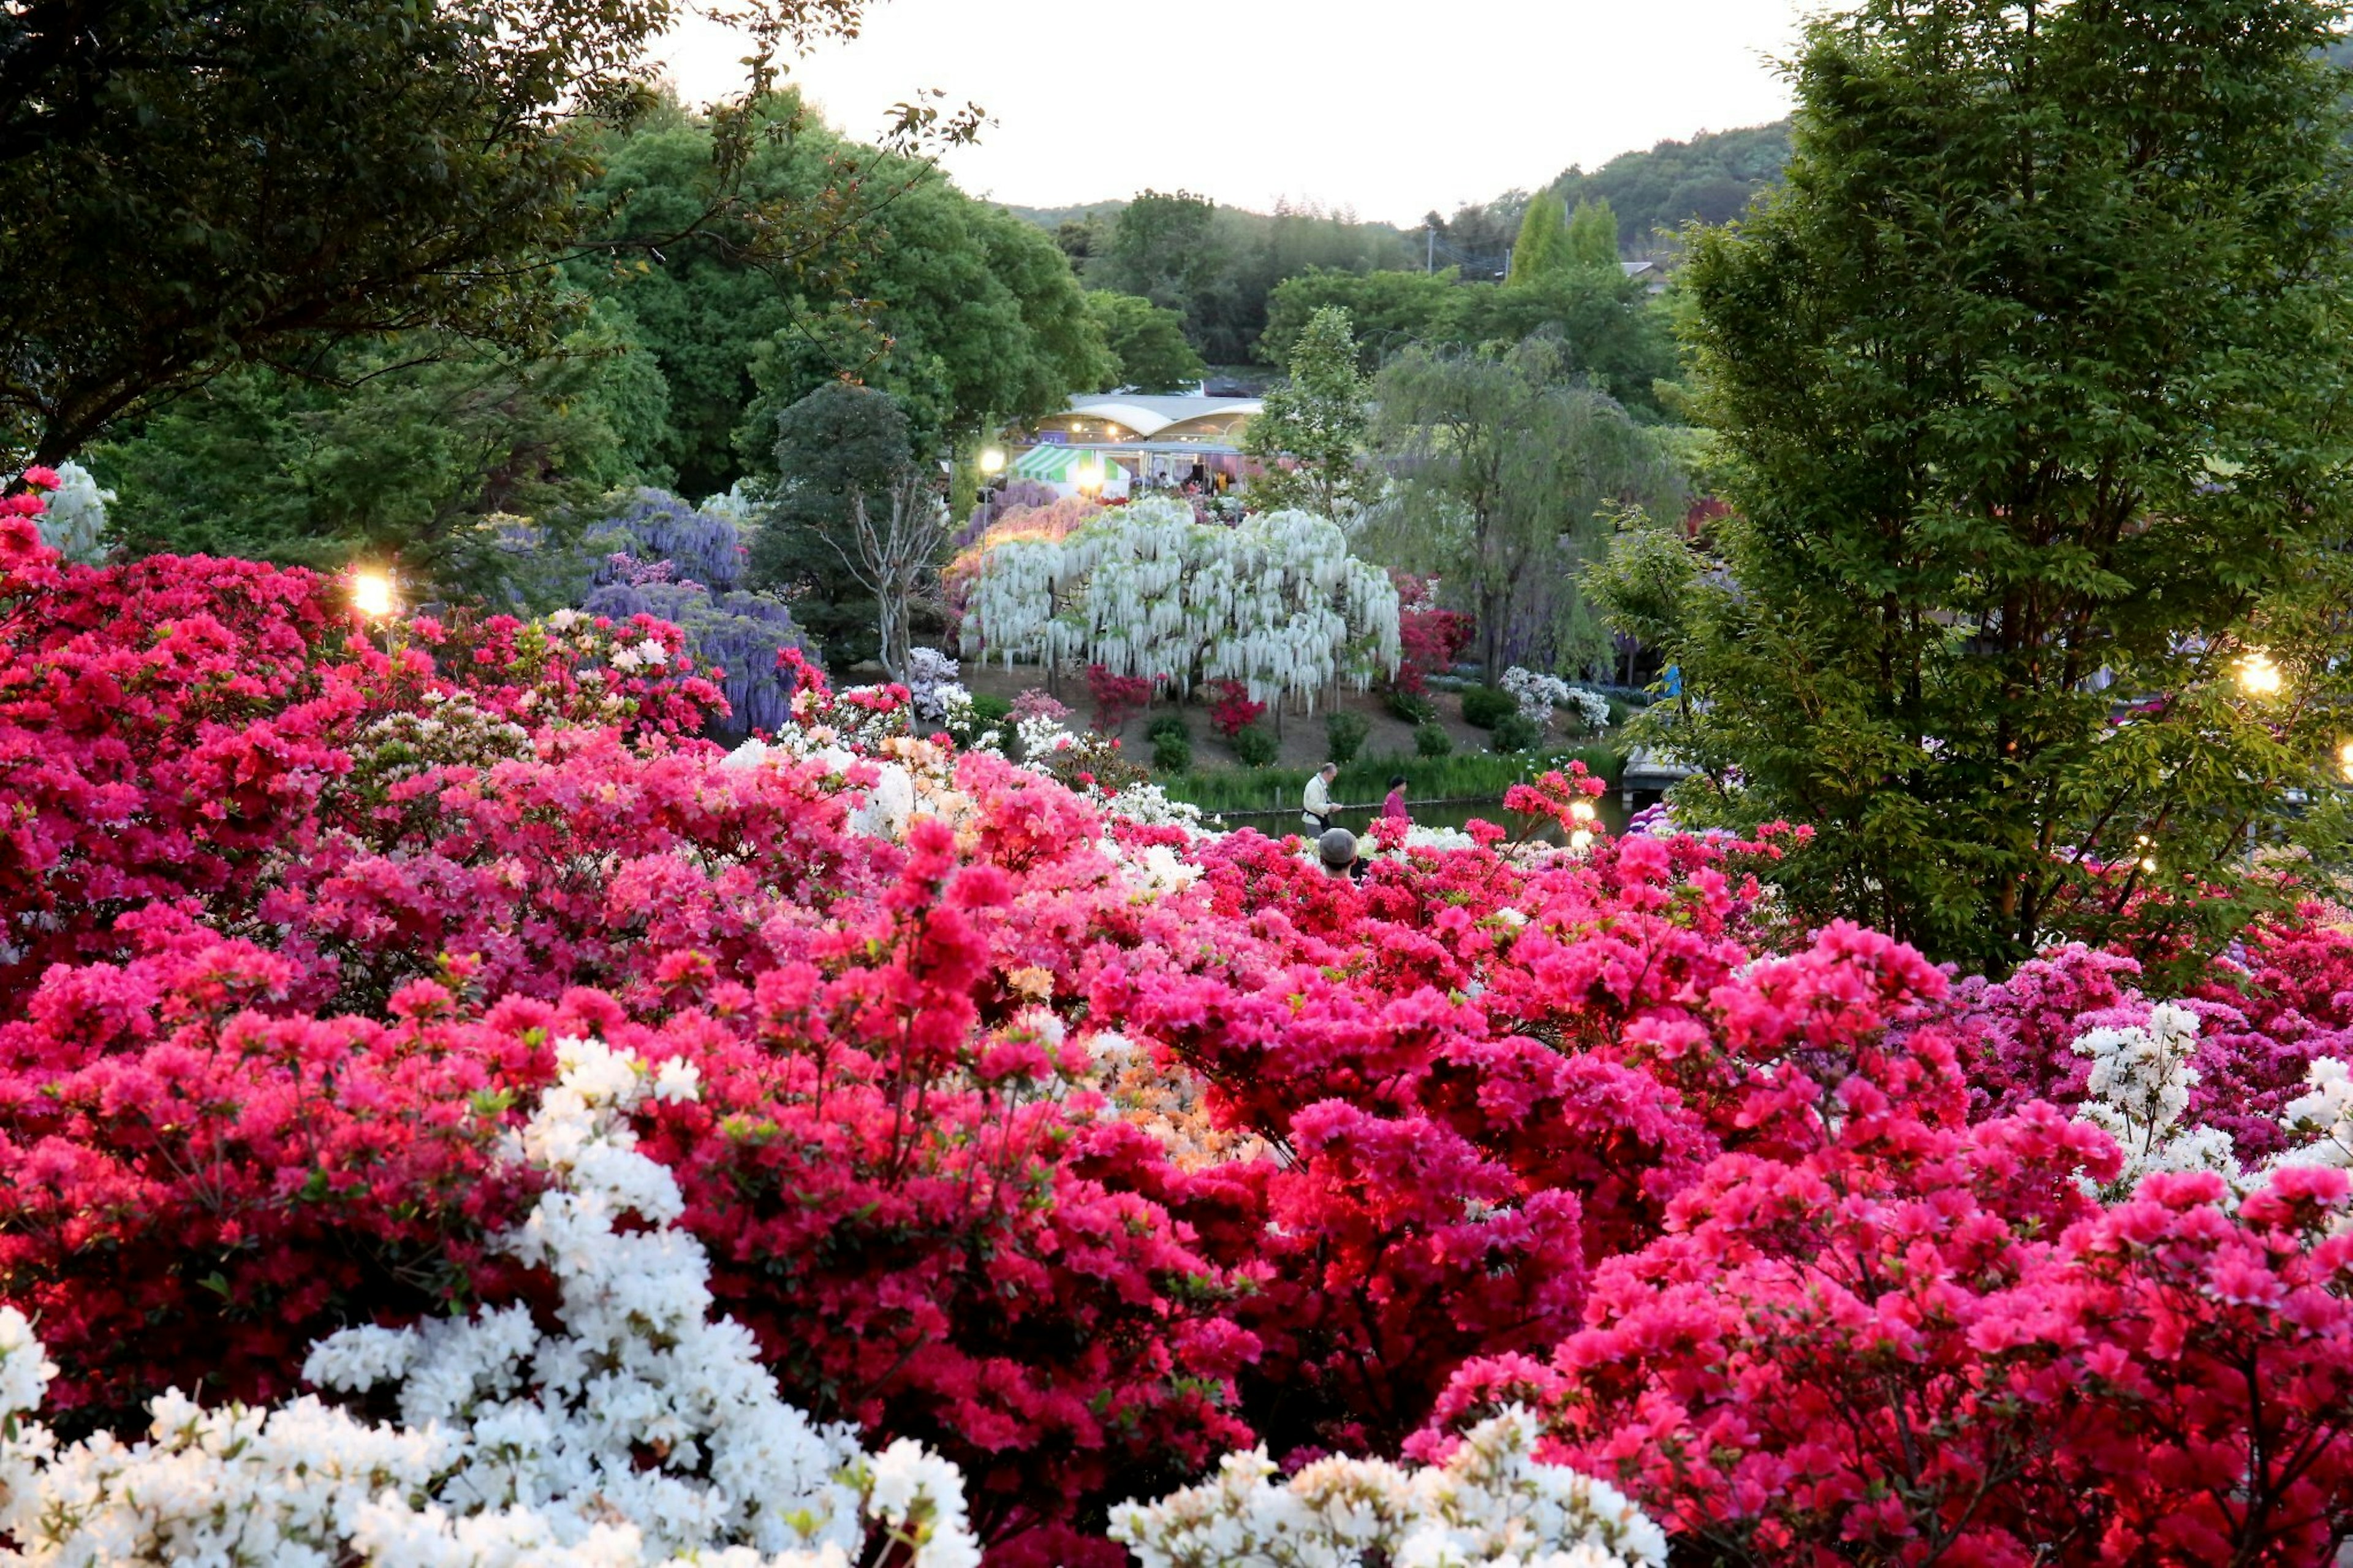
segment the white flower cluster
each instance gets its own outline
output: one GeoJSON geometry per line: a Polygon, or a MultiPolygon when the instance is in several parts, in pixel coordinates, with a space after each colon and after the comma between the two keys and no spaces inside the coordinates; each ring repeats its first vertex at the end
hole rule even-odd
{"type": "Polygon", "coordinates": [[[153,1402],[150,1436],[127,1447],[102,1434],[64,1447],[38,1423],[15,1421],[37,1403],[50,1369],[20,1314],[0,1309],[0,1536],[16,1543],[0,1563],[213,1563],[311,1568],[353,1560],[406,1568],[619,1568],[692,1562],[709,1568],[846,1568],[877,1521],[921,1568],[973,1568],[979,1561],[954,1467],[903,1441],[870,1458],[845,1427],[819,1428],[779,1398],[749,1332],[732,1320],[711,1321],[706,1255],[676,1224],[683,1201],[668,1170],[638,1152],[623,1114],[645,1098],[690,1099],[699,1089],[694,1068],[673,1060],[656,1072],[594,1041],[560,1045],[561,1076],[507,1152],[551,1178],[529,1217],[502,1245],[557,1280],[559,1331],[543,1332],[522,1306],[397,1331],[369,1327],[337,1332],[315,1345],[302,1371],[318,1386],[353,1391],[397,1382],[398,1424],[368,1425],[310,1394],[272,1409],[203,1409],[174,1392],[153,1402]]]}
{"type": "Polygon", "coordinates": [[[982,561],[961,631],[964,651],[1060,662],[1101,663],[1117,674],[1173,680],[1183,688],[1228,677],[1246,682],[1254,701],[1314,694],[1342,678],[1363,689],[1377,675],[1395,673],[1400,655],[1398,597],[1385,571],[1349,554],[1346,535],[1331,521],[1292,510],[1263,514],[1231,528],[1198,522],[1183,502],[1149,497],[1061,538],[1014,537],[992,546],[982,561]]]}
{"type": "Polygon", "coordinates": [[[2093,1058],[2085,1100],[2076,1117],[2108,1132],[2121,1147],[2126,1160],[2116,1186],[2128,1192],[2143,1176],[2157,1172],[2218,1171],[2236,1180],[2240,1171],[2228,1133],[2207,1127],[2179,1128],[2199,1074],[2189,1064],[2201,1029],[2197,1015],[2176,1003],[2161,1003],[2152,1008],[2147,1026],[2094,1028],[2073,1041],[2072,1051],[2093,1058]]]}
{"type": "Polygon", "coordinates": [[[1533,1418],[1515,1406],[1473,1428],[1443,1466],[1411,1470],[1382,1460],[1331,1458],[1310,1464],[1280,1487],[1268,1484],[1275,1470],[1262,1449],[1227,1456],[1216,1479],[1148,1506],[1128,1503],[1114,1510],[1111,1535],[1129,1547],[1145,1568],[1350,1568],[1378,1562],[1398,1568],[1662,1568],[1668,1547],[1662,1529],[1609,1484],[1531,1458],[1536,1429],[1533,1418]]]}
{"type": "Polygon", "coordinates": [[[1507,668],[1499,684],[1500,689],[1515,699],[1520,717],[1542,728],[1548,725],[1555,709],[1570,701],[1570,689],[1566,682],[1552,675],[1531,671],[1522,667],[1514,666],[1507,668]]]}
{"type": "Polygon", "coordinates": [[[106,507],[117,500],[114,489],[100,488],[89,470],[73,461],[58,464],[58,488],[46,497],[46,508],[35,521],[44,543],[56,550],[67,563],[93,565],[102,563],[108,552],[106,507]]]}
{"type": "Polygon", "coordinates": [[[1202,809],[1193,803],[1170,799],[1160,785],[1146,781],[1127,785],[1104,798],[1103,808],[1109,815],[1146,826],[1175,826],[1198,837],[1207,834],[1202,809]]]}
{"type": "Polygon", "coordinates": [[[1031,715],[1015,721],[1015,733],[1024,765],[1031,767],[1032,771],[1044,772],[1044,760],[1054,752],[1075,743],[1076,737],[1060,720],[1040,715],[1031,715]]]}
{"type": "Polygon", "coordinates": [[[2353,1072],[2343,1060],[2322,1058],[2308,1064],[2306,1080],[2309,1092],[2285,1106],[2280,1121],[2288,1131],[2312,1135],[2313,1142],[2283,1156],[2282,1163],[2353,1168],[2353,1072]]]}
{"type": "Polygon", "coordinates": [[[1153,901],[1189,887],[1202,877],[1202,869],[1169,846],[1155,844],[1136,847],[1124,847],[1108,835],[1098,841],[1098,849],[1113,863],[1117,876],[1135,898],[1153,901]]]}
{"type": "Polygon", "coordinates": [[[625,672],[633,672],[640,668],[659,669],[666,666],[668,659],[667,650],[658,640],[649,637],[640,644],[618,647],[610,656],[609,662],[614,668],[625,672]]]}

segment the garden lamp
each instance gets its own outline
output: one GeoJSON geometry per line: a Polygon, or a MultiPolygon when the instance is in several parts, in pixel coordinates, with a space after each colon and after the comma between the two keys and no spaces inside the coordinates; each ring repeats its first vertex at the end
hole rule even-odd
{"type": "Polygon", "coordinates": [[[362,570],[354,574],[352,584],[353,604],[361,615],[372,620],[381,620],[391,616],[395,610],[394,585],[389,574],[374,570],[362,570]]]}
{"type": "Polygon", "coordinates": [[[1101,491],[1104,485],[1105,476],[1102,463],[1098,459],[1089,458],[1077,466],[1074,471],[1074,482],[1082,494],[1092,496],[1101,491]]]}
{"type": "Polygon", "coordinates": [[[984,475],[993,477],[1002,472],[1006,466],[1006,455],[1001,447],[991,446],[982,449],[978,456],[978,467],[984,475]]]}

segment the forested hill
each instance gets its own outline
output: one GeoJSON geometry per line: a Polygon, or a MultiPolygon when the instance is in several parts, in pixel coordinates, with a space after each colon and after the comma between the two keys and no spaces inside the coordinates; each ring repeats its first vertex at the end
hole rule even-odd
{"type": "Polygon", "coordinates": [[[1785,119],[1764,126],[1703,133],[1686,142],[1662,141],[1651,149],[1622,153],[1589,174],[1573,165],[1552,184],[1572,209],[1581,200],[1607,199],[1619,220],[1621,254],[1638,258],[1657,247],[1659,231],[1672,233],[1692,218],[1716,225],[1739,216],[1756,193],[1778,182],[1789,155],[1790,121],[1785,119]]]}

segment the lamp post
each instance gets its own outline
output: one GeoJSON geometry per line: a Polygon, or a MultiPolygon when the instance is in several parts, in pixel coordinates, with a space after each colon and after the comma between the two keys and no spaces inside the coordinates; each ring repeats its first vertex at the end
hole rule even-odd
{"type": "Polygon", "coordinates": [[[388,572],[364,568],[354,572],[352,580],[351,592],[353,607],[369,625],[372,631],[379,625],[385,629],[385,649],[388,656],[394,651],[392,631],[397,605],[394,580],[388,572]]]}

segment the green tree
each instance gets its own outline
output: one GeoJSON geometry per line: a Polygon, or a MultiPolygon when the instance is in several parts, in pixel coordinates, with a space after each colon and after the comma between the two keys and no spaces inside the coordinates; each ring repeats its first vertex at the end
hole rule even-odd
{"type": "Polygon", "coordinates": [[[1364,465],[1364,444],[1368,426],[1366,383],[1361,374],[1349,317],[1344,310],[1320,310],[1296,341],[1289,361],[1290,381],[1266,392],[1261,411],[1245,427],[1242,448],[1263,466],[1249,486],[1254,501],[1268,510],[1296,507],[1338,521],[1351,517],[1377,489],[1364,465]]]}
{"type": "MultiPolygon", "coordinates": [[[[581,197],[596,169],[593,122],[627,120],[645,100],[636,79],[644,48],[670,24],[665,0],[477,0],[419,6],[371,0],[25,0],[0,9],[0,170],[9,210],[0,227],[0,442],[49,461],[72,453],[120,418],[159,405],[237,363],[275,363],[314,375],[338,341],[417,329],[536,353],[567,329],[567,296],[552,288],[552,267],[595,217],[581,197]]],[[[830,28],[854,21],[860,0],[809,0],[765,12],[782,31],[830,28]]]]}
{"type": "Polygon", "coordinates": [[[1309,321],[1323,309],[1336,308],[1346,310],[1357,341],[1359,368],[1368,374],[1377,370],[1382,360],[1410,343],[1435,340],[1461,286],[1452,268],[1435,273],[1393,271],[1356,272],[1313,268],[1279,283],[1269,296],[1267,322],[1258,351],[1269,363],[1285,363],[1309,321]]]}
{"type": "Polygon", "coordinates": [[[1508,281],[1514,286],[1524,285],[1552,277],[1573,265],[1568,244],[1567,212],[1560,195],[1547,190],[1537,195],[1527,203],[1511,254],[1508,281]]]}
{"type": "Polygon", "coordinates": [[[871,389],[837,382],[819,386],[778,415],[774,455],[780,478],[751,545],[748,574],[754,586],[776,589],[793,602],[795,619],[818,637],[838,669],[871,657],[894,679],[904,667],[915,600],[945,547],[948,518],[934,481],[910,445],[910,421],[892,396],[871,389]]]}
{"type": "Polygon", "coordinates": [[[1139,297],[1098,289],[1086,293],[1087,310],[1108,349],[1112,365],[1100,388],[1126,387],[1146,394],[1173,394],[1201,382],[1207,365],[1185,338],[1181,315],[1139,297]]]}
{"type": "Polygon", "coordinates": [[[1579,199],[1567,224],[1566,253],[1568,264],[1574,267],[1617,268],[1619,262],[1619,223],[1607,198],[1579,199]]]}
{"type": "Polygon", "coordinates": [[[1367,519],[1367,548],[1383,563],[1435,574],[1468,600],[1477,617],[1480,653],[1492,680],[1512,658],[1571,668],[1588,663],[1607,649],[1603,631],[1575,582],[1577,569],[1600,548],[1607,528],[1597,514],[1640,503],[1662,515],[1679,505],[1680,483],[1654,439],[1613,400],[1568,375],[1558,342],[1540,336],[1502,352],[1415,348],[1388,364],[1374,387],[1373,447],[1398,477],[1398,490],[1367,519]]]}
{"type": "Polygon", "coordinates": [[[737,476],[769,473],[777,414],[814,389],[845,376],[891,393],[910,420],[917,449],[926,451],[991,419],[1030,418],[1065,406],[1070,394],[1107,384],[1113,364],[1068,263],[1046,234],[999,209],[974,200],[921,163],[852,143],[806,124],[759,145],[739,176],[750,213],[712,222],[677,243],[655,243],[692,214],[702,198],[717,127],[671,110],[612,145],[597,195],[616,211],[605,236],[628,260],[580,266],[575,275],[630,315],[672,386],[674,440],[665,456],[690,494],[723,489],[737,476]],[[791,270],[763,262],[755,216],[762,210],[800,211],[844,179],[842,167],[857,167],[856,184],[892,195],[870,198],[853,224],[811,246],[791,270]]]}
{"type": "Polygon", "coordinates": [[[1214,202],[1186,191],[1166,194],[1147,189],[1137,194],[1119,214],[1101,261],[1089,271],[1090,283],[1116,291],[1139,296],[1184,318],[1188,337],[1198,348],[1206,340],[1204,327],[1216,311],[1228,256],[1219,242],[1214,202]]]}
{"type": "Polygon", "coordinates": [[[2186,895],[2143,910],[2217,941],[2243,906],[2195,892],[2234,878],[2250,831],[2281,831],[2287,790],[2316,787],[2321,756],[2344,722],[2348,233],[2353,222],[2342,75],[2321,61],[2340,8],[2313,0],[2172,0],[2164,5],[1867,2],[1809,30],[1795,72],[1799,106],[1787,184],[1734,231],[1707,232],[1685,268],[1701,412],[1718,433],[1735,519],[1720,529],[1727,575],[1696,593],[1679,662],[1697,702],[1674,743],[1718,781],[1736,763],[1743,790],[1690,789],[1690,806],[1746,822],[1783,816],[1821,830],[1788,884],[1808,916],[1856,915],[1942,956],[2000,969],[2059,931],[2102,937],[2150,889],[2186,895]],[[2231,677],[2282,669],[2286,689],[2263,696],[2231,677]]]}
{"type": "Polygon", "coordinates": [[[561,534],[573,509],[619,485],[664,478],[650,448],[665,416],[666,389],[649,358],[615,325],[592,322],[547,355],[525,358],[401,336],[381,344],[341,350],[321,377],[296,378],[256,365],[227,373],[91,448],[92,462],[119,495],[110,521],[134,551],[228,554],[335,570],[356,559],[399,562],[406,574],[450,592],[497,592],[501,568],[484,519],[494,513],[530,515],[561,534]]]}

